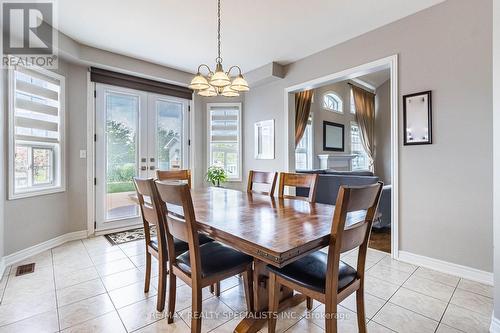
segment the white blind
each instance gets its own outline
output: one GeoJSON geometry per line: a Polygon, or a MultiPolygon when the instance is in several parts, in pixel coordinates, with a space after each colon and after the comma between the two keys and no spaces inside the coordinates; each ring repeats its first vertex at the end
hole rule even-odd
{"type": "Polygon", "coordinates": [[[38,71],[20,67],[14,71],[14,132],[16,140],[42,142],[59,143],[61,138],[60,131],[61,117],[61,82],[38,71]]]}
{"type": "Polygon", "coordinates": [[[239,124],[239,108],[230,106],[222,107],[212,106],[210,109],[210,142],[238,142],[239,124]]]}
{"type": "Polygon", "coordinates": [[[222,167],[226,170],[229,179],[237,180],[241,180],[241,140],[240,136],[241,130],[241,105],[226,104],[228,105],[210,105],[209,108],[209,155],[209,165],[214,165],[222,167]]]}

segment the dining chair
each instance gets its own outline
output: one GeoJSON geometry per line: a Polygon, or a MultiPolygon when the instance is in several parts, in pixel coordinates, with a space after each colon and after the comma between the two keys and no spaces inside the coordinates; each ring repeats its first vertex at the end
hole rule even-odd
{"type": "Polygon", "coordinates": [[[361,187],[340,187],[336,203],[332,226],[328,253],[318,251],[303,257],[281,268],[268,265],[269,275],[269,310],[271,314],[269,318],[269,332],[274,333],[276,326],[276,314],[279,303],[279,294],[281,286],[286,286],[322,303],[325,304],[326,333],[337,333],[337,304],[356,291],[358,331],[366,333],[364,297],[364,281],[366,256],[372,223],[376,214],[383,184],[379,183],[361,187]],[[359,247],[356,269],[340,260],[340,254],[352,250],[359,247]]]}
{"type": "Polygon", "coordinates": [[[250,170],[249,175],[247,189],[247,193],[257,193],[271,196],[274,196],[275,189],[277,178],[277,172],[266,172],[250,170]],[[256,191],[254,188],[254,184],[261,184],[270,185],[269,192],[263,191],[256,191]]]}
{"type": "Polygon", "coordinates": [[[168,182],[156,181],[156,185],[159,193],[162,212],[166,222],[165,226],[169,260],[169,285],[167,322],[172,324],[175,311],[176,289],[176,278],[178,277],[192,288],[192,303],[191,332],[201,332],[202,288],[241,273],[243,276],[246,301],[248,311],[253,311],[253,273],[252,269],[253,261],[252,257],[237,251],[218,242],[210,242],[201,245],[198,241],[199,235],[191,194],[188,185],[168,182]],[[173,240],[177,238],[189,244],[189,250],[179,256],[173,253],[173,240]]]}
{"type": "Polygon", "coordinates": [[[289,198],[294,199],[305,200],[311,202],[315,202],[316,198],[317,183],[319,178],[318,174],[287,173],[281,172],[280,177],[278,195],[279,198],[289,198]],[[295,187],[309,188],[309,192],[308,197],[295,196],[289,195],[284,195],[285,186],[291,187],[295,187]]]}
{"type": "Polygon", "coordinates": [[[185,169],[183,170],[157,170],[156,173],[157,179],[161,181],[168,180],[173,180],[186,181],[190,189],[191,187],[191,173],[189,169],[185,169]]]}
{"type": "MultiPolygon", "coordinates": [[[[191,171],[188,169],[184,169],[182,170],[157,170],[156,172],[157,180],[164,181],[170,180],[175,181],[183,181],[187,183],[190,189],[191,187],[191,171]]],[[[210,286],[210,292],[214,294],[215,296],[220,297],[220,282],[210,286]]]]}
{"type": "MultiPolygon", "coordinates": [[[[146,257],[145,278],[144,293],[149,292],[151,276],[151,261],[153,256],[158,260],[158,285],[157,310],[161,312],[164,309],[165,303],[167,273],[168,249],[166,242],[166,236],[162,212],[159,206],[159,196],[156,187],[152,178],[143,179],[139,178],[134,178],[134,182],[143,222],[146,248],[146,257]],[[156,237],[152,237],[151,230],[153,226],[156,228],[156,237]]],[[[174,243],[175,253],[180,254],[188,250],[188,244],[175,238],[174,243]]],[[[206,243],[214,240],[204,235],[200,235],[199,239],[200,243],[206,243]]]]}

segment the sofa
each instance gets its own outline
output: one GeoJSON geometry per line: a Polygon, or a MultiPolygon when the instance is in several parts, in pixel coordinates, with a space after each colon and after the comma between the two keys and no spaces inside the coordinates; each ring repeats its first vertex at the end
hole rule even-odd
{"type": "MultiPolygon", "coordinates": [[[[320,175],[317,188],[316,202],[334,205],[337,198],[338,191],[341,185],[352,186],[360,186],[373,184],[379,181],[379,177],[375,176],[371,171],[339,171],[331,169],[324,169],[320,170],[310,170],[296,171],[299,173],[312,173],[320,175]]],[[[381,215],[374,223],[372,227],[377,229],[391,227],[391,185],[385,185],[383,188],[379,204],[379,208],[378,210],[381,215]]],[[[296,188],[296,195],[307,197],[309,192],[308,188],[296,188]]]]}

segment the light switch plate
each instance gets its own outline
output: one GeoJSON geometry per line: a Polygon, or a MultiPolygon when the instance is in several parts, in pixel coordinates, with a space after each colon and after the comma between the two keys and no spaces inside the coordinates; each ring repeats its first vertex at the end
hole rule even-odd
{"type": "Polygon", "coordinates": [[[85,158],[87,157],[87,153],[86,150],[80,150],[80,158],[85,158]]]}

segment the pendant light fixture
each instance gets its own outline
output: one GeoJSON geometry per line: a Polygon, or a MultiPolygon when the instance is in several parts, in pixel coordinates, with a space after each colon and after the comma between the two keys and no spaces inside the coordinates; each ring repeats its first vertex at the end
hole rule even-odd
{"type": "Polygon", "coordinates": [[[218,55],[216,59],[216,65],[214,73],[207,64],[202,64],[198,66],[197,74],[192,78],[189,88],[196,90],[199,96],[210,97],[221,95],[227,97],[234,97],[239,96],[240,92],[245,92],[249,90],[249,87],[247,82],[243,76],[239,66],[231,66],[227,72],[224,71],[222,63],[221,50],[221,9],[220,0],[218,0],[218,9],[217,13],[218,21],[218,38],[218,55]],[[208,71],[207,75],[201,75],[201,69],[205,67],[208,71]],[[237,69],[238,75],[231,77],[231,72],[233,69],[237,69]]]}

